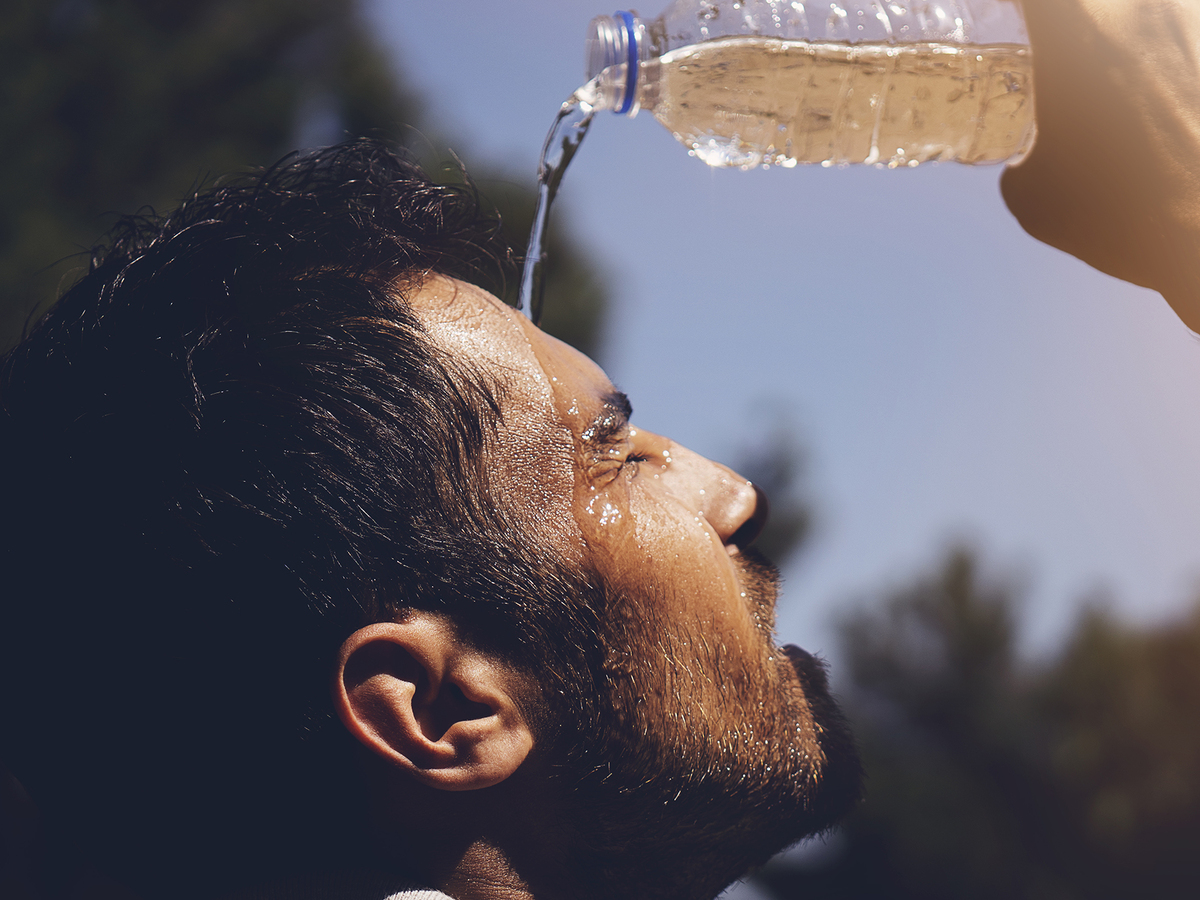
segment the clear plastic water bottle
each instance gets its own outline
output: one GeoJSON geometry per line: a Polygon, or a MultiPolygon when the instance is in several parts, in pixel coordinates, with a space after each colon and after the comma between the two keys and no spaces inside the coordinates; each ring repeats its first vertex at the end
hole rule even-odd
{"type": "Polygon", "coordinates": [[[591,107],[631,115],[647,109],[696,156],[712,166],[735,166],[865,163],[891,167],[912,166],[928,160],[988,163],[1019,160],[1032,146],[1035,133],[1030,50],[1021,11],[1015,0],[675,0],[659,18],[645,22],[629,11],[598,17],[591,23],[587,49],[588,84],[575,95],[591,107]]]}

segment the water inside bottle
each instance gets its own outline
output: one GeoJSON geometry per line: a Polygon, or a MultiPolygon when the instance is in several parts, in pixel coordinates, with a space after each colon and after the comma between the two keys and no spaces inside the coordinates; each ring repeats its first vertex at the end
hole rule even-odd
{"type": "MultiPolygon", "coordinates": [[[[696,156],[711,166],[749,168],[760,165],[864,163],[890,167],[913,166],[930,159],[977,163],[1017,161],[1031,148],[1035,134],[1031,57],[1027,46],[1012,44],[977,45],[936,43],[886,44],[819,42],[743,36],[706,41],[674,50],[643,65],[639,101],[696,156]]],[[[549,212],[564,173],[588,131],[596,109],[603,107],[603,72],[564,101],[544,142],[539,168],[537,206],[522,273],[519,304],[536,324],[540,319],[544,286],[545,238],[549,212]]]]}
{"type": "Polygon", "coordinates": [[[652,64],[660,70],[647,72],[647,90],[654,92],[643,103],[696,156],[712,166],[734,166],[867,163],[892,167],[936,160],[982,163],[1015,160],[1029,150],[1034,136],[1031,61],[1028,47],[1006,44],[972,45],[936,43],[874,44],[799,41],[757,37],[733,37],[699,43],[671,51],[652,64]]]}
{"type": "Polygon", "coordinates": [[[589,129],[599,100],[598,78],[593,80],[577,90],[562,104],[544,143],[539,165],[537,200],[533,224],[523,266],[518,308],[526,310],[534,324],[540,323],[544,288],[545,234],[550,208],[565,171],[589,129]]]}

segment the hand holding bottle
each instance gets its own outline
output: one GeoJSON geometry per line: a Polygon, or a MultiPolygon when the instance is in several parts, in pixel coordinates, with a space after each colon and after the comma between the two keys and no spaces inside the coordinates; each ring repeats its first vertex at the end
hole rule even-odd
{"type": "Polygon", "coordinates": [[[1005,172],[1001,188],[1010,209],[1030,235],[1072,254],[1110,275],[1160,291],[1191,330],[1200,331],[1200,3],[1195,0],[1026,0],[1024,6],[1033,52],[1039,138],[1025,161],[1005,172]]]}

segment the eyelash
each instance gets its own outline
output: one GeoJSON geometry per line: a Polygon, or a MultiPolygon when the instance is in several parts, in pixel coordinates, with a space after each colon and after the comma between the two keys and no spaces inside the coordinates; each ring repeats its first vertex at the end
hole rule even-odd
{"type": "MultiPolygon", "coordinates": [[[[611,474],[610,478],[615,477],[619,473],[627,470],[630,476],[636,476],[638,464],[651,460],[649,456],[631,451],[622,457],[619,454],[618,446],[614,445],[608,450],[608,461],[616,464],[615,468],[607,469],[611,474]]],[[[610,479],[605,479],[606,483],[610,479]]]]}

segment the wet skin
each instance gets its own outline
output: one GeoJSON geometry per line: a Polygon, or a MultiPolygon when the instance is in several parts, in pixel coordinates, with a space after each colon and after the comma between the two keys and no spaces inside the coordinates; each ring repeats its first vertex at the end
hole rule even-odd
{"type": "Polygon", "coordinates": [[[435,276],[408,300],[438,346],[460,359],[472,361],[482,372],[501,373],[504,422],[492,473],[493,487],[524,517],[523,525],[572,563],[589,563],[614,589],[636,593],[652,569],[658,583],[671,585],[669,600],[688,608],[661,612],[680,614],[722,636],[731,648],[747,652],[762,644],[763,610],[748,598],[743,587],[738,547],[730,540],[755,514],[758,505],[754,485],[724,466],[708,460],[665,438],[628,423],[624,400],[601,369],[587,357],[536,328],[525,317],[477,287],[435,276]]]}
{"type": "Polygon", "coordinates": [[[590,359],[535,328],[525,317],[476,287],[433,276],[403,297],[439,348],[493,383],[503,419],[486,459],[490,489],[523,532],[602,588],[598,603],[603,661],[589,682],[602,730],[564,748],[551,764],[556,778],[569,771],[564,821],[570,829],[588,822],[586,839],[562,847],[570,871],[591,871],[599,896],[629,896],[629,883],[643,884],[641,896],[710,897],[773,853],[834,823],[858,797],[860,771],[853,742],[817,661],[796,647],[776,647],[773,630],[777,586],[773,568],[737,542],[752,540],[766,512],[753,485],[730,470],[629,422],[628,401],[590,359]]]}

